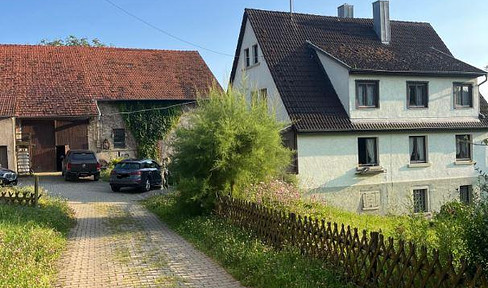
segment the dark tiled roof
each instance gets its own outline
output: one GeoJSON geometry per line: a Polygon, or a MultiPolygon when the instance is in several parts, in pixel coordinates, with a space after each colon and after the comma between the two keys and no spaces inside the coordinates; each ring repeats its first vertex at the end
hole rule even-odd
{"type": "Polygon", "coordinates": [[[194,100],[197,96],[197,92],[205,93],[212,83],[218,83],[197,51],[178,51],[111,48],[32,46],[28,45],[0,45],[0,116],[33,117],[72,116],[85,116],[97,114],[96,101],[107,100],[194,100]]]}
{"type": "MultiPolygon", "coordinates": [[[[370,73],[374,71],[380,73],[444,74],[469,77],[473,78],[486,72],[455,59],[429,23],[391,21],[392,37],[390,45],[382,45],[373,29],[372,19],[347,19],[305,14],[293,14],[292,20],[289,13],[246,9],[244,15],[231,77],[233,82],[246,20],[250,21],[287,111],[298,131],[337,131],[407,129],[443,129],[448,127],[447,123],[414,124],[410,123],[396,124],[352,124],[316,54],[314,46],[343,62],[350,69],[351,73],[370,73]]],[[[472,123],[451,123],[451,127],[466,128],[476,124],[472,123]]]]}

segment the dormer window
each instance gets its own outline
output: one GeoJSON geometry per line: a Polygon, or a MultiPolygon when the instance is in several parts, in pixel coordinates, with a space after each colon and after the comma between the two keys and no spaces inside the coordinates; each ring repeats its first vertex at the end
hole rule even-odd
{"type": "Polygon", "coordinates": [[[358,80],[356,83],[356,103],[357,108],[379,108],[379,81],[362,80],[358,80]]]}
{"type": "Polygon", "coordinates": [[[248,67],[250,66],[250,52],[248,48],[244,50],[245,66],[248,67]]]}
{"type": "Polygon", "coordinates": [[[457,108],[469,108],[473,107],[473,99],[472,84],[466,83],[454,83],[453,89],[454,93],[454,107],[457,108]]]}
{"type": "Polygon", "coordinates": [[[408,108],[427,108],[428,106],[428,83],[426,82],[407,82],[407,98],[408,108]]]}
{"type": "Polygon", "coordinates": [[[259,56],[258,45],[256,44],[252,46],[253,56],[253,64],[257,64],[259,61],[259,56]]]}

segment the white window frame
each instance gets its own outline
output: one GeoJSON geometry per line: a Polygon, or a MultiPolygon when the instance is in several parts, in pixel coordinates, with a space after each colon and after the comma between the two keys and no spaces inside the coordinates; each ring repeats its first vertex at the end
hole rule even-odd
{"type": "Polygon", "coordinates": [[[247,48],[245,49],[244,50],[244,64],[246,68],[250,67],[251,65],[251,59],[250,50],[251,49],[247,48]]]}
{"type": "Polygon", "coordinates": [[[253,46],[252,44],[252,60],[253,58],[252,64],[255,65],[259,63],[260,62],[259,59],[259,48],[258,44],[254,44],[253,46]]]}

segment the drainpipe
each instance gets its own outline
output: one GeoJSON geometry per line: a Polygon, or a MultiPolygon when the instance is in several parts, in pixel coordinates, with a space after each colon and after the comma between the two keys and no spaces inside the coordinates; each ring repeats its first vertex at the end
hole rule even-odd
{"type": "Polygon", "coordinates": [[[101,116],[101,112],[98,105],[98,101],[95,101],[96,106],[98,113],[97,121],[98,119],[96,130],[97,128],[96,135],[97,135],[96,144],[97,149],[101,146],[100,143],[100,131],[102,128],[101,116]]]}
{"type": "Polygon", "coordinates": [[[483,75],[485,76],[485,80],[478,84],[478,89],[479,87],[480,86],[488,81],[488,74],[483,75]]]}

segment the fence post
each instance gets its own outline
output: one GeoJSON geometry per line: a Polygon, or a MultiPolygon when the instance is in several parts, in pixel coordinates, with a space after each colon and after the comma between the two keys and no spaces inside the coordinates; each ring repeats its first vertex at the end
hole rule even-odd
{"type": "Polygon", "coordinates": [[[368,276],[371,281],[371,283],[376,283],[377,279],[375,278],[377,273],[378,265],[378,255],[377,251],[379,248],[379,232],[371,232],[370,253],[369,257],[370,259],[370,272],[368,276]]]}
{"type": "Polygon", "coordinates": [[[39,176],[35,174],[34,177],[34,197],[35,195],[34,203],[32,203],[34,207],[37,207],[39,195],[39,176]]]}

